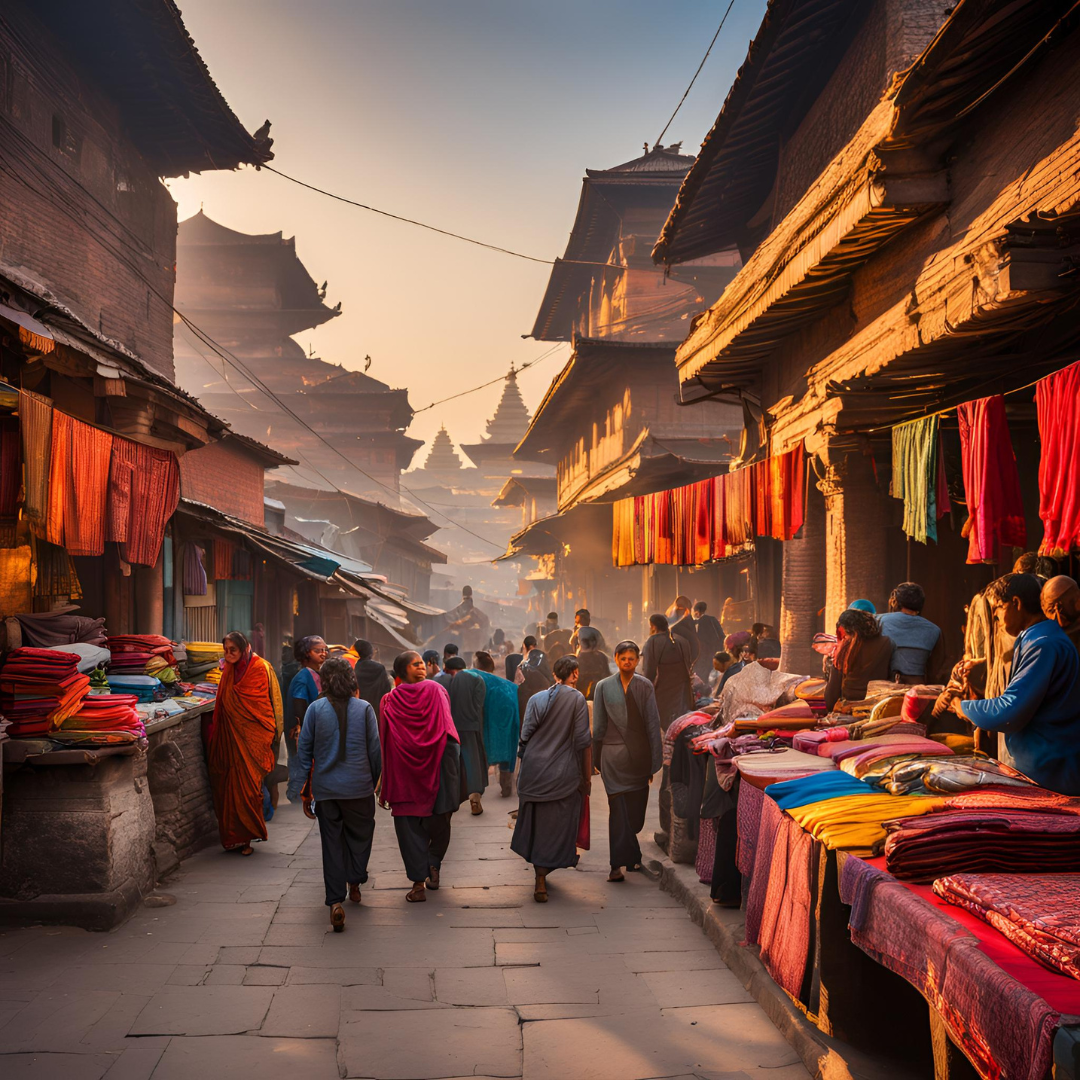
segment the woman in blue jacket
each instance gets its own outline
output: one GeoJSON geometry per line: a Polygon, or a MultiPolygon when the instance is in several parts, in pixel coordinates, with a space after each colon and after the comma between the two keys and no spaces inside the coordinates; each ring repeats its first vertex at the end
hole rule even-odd
{"type": "Polygon", "coordinates": [[[298,741],[298,756],[304,773],[311,772],[312,792],[320,830],[326,900],[335,933],[344,930],[345,914],[342,902],[347,894],[355,904],[361,901],[360,885],[366,882],[375,824],[375,789],[381,774],[381,752],[376,715],[371,705],[359,699],[355,671],[345,659],[329,659],[322,665],[320,673],[323,696],[313,702],[306,711],[298,741]]]}

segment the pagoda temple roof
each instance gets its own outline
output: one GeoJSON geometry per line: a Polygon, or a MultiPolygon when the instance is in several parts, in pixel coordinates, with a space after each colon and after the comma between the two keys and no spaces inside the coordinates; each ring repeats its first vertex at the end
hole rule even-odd
{"type": "Polygon", "coordinates": [[[77,64],[117,103],[127,133],[160,176],[171,177],[207,170],[234,169],[243,164],[259,165],[273,159],[268,121],[254,136],[245,129],[222,95],[182,21],[180,11],[172,0],[40,0],[33,9],[77,64]]]}

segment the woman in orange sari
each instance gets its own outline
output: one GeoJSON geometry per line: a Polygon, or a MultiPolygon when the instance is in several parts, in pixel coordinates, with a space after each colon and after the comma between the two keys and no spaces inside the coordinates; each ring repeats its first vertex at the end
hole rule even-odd
{"type": "Polygon", "coordinates": [[[282,698],[276,675],[268,662],[254,654],[247,639],[240,632],[231,632],[223,639],[225,666],[219,686],[208,741],[208,768],[221,841],[225,850],[238,850],[245,856],[252,854],[251,840],[267,838],[262,791],[264,777],[275,767],[273,744],[283,722],[282,698]]]}

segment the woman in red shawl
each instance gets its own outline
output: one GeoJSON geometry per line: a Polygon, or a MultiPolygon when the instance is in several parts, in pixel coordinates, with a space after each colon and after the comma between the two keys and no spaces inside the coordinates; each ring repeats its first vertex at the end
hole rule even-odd
{"type": "Polygon", "coordinates": [[[379,731],[383,762],[380,803],[391,808],[399,846],[407,873],[414,885],[405,898],[410,903],[426,901],[426,888],[439,889],[441,863],[450,843],[451,817],[463,799],[460,740],[451,716],[448,693],[442,686],[426,678],[426,665],[418,652],[405,652],[394,660],[394,673],[400,683],[382,699],[379,717],[379,731]]]}
{"type": "Polygon", "coordinates": [[[273,743],[283,727],[282,699],[276,675],[268,662],[254,654],[247,639],[240,632],[231,632],[223,640],[225,665],[218,691],[207,744],[208,768],[221,841],[225,850],[239,850],[242,855],[252,855],[251,839],[267,839],[262,790],[264,778],[275,766],[273,743]]]}

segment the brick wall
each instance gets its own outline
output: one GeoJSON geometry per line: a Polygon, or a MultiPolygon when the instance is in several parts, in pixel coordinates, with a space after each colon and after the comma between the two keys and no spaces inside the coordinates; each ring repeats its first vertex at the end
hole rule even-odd
{"type": "Polygon", "coordinates": [[[218,832],[201,735],[201,716],[183,719],[180,724],[151,735],[147,759],[147,777],[155,818],[154,852],[157,878],[161,878],[175,868],[180,861],[218,840],[218,832]]]}
{"type": "Polygon", "coordinates": [[[262,464],[254,460],[242,446],[231,440],[212,444],[187,452],[180,459],[182,497],[210,505],[225,513],[260,526],[264,524],[263,484],[264,468],[262,464]]]}
{"type": "Polygon", "coordinates": [[[172,376],[172,316],[177,208],[167,190],[123,133],[115,103],[80,77],[25,0],[9,0],[0,19],[0,153],[6,164],[0,175],[0,263],[46,287],[88,325],[125,345],[163,375],[172,376]]]}

